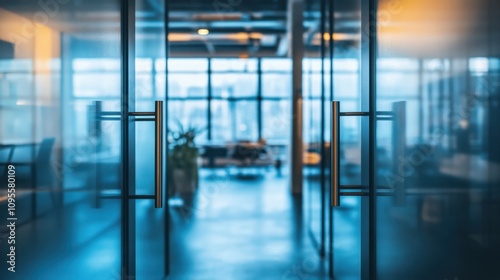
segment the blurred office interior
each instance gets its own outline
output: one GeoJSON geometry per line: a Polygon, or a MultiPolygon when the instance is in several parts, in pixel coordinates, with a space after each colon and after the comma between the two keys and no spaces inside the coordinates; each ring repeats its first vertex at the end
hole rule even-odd
{"type": "Polygon", "coordinates": [[[500,279],[500,128],[496,121],[500,120],[500,2],[493,0],[265,0],[105,0],[0,0],[0,264],[0,279],[302,279],[500,279]],[[16,222],[16,273],[8,272],[10,247],[9,210],[14,206],[16,222]],[[15,201],[9,201],[9,173],[15,166],[15,201]]]}

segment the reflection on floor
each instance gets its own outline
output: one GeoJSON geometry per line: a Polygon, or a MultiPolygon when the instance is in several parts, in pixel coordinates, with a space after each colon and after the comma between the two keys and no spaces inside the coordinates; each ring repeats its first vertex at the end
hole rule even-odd
{"type": "MultiPolygon", "coordinates": [[[[325,261],[320,260],[308,237],[300,202],[295,201],[289,192],[287,177],[279,177],[273,172],[263,172],[264,176],[202,176],[197,196],[185,205],[170,206],[171,222],[171,240],[170,244],[171,272],[169,279],[188,279],[192,280],[215,279],[326,279],[325,261]]],[[[72,279],[115,280],[124,279],[120,267],[120,210],[120,200],[112,199],[103,200],[100,208],[95,208],[95,197],[86,192],[75,192],[65,194],[67,201],[73,201],[63,208],[40,217],[17,228],[16,274],[12,274],[5,269],[0,270],[0,279],[30,279],[45,280],[72,279]]],[[[163,212],[153,207],[152,201],[136,201],[136,227],[137,279],[144,280],[162,279],[164,250],[163,212]]],[[[6,253],[2,253],[2,264],[6,262],[6,253]]],[[[3,249],[6,239],[1,238],[3,249]]]]}
{"type": "MultiPolygon", "coordinates": [[[[101,208],[95,208],[89,200],[80,200],[80,202],[66,206],[61,211],[51,212],[21,226],[16,228],[16,273],[7,271],[7,266],[2,265],[0,272],[0,279],[35,279],[39,280],[76,279],[97,279],[120,280],[120,206],[118,201],[106,201],[101,208]]],[[[1,239],[2,255],[2,264],[6,264],[5,239],[1,239]]]]}
{"type": "Polygon", "coordinates": [[[172,258],[171,279],[242,279],[325,279],[327,273],[313,248],[304,225],[301,204],[295,201],[289,193],[286,177],[278,177],[272,172],[261,177],[242,179],[224,175],[220,176],[204,176],[197,195],[192,203],[171,209],[173,233],[172,231],[171,254],[172,258]]]}
{"type": "MultiPolygon", "coordinates": [[[[325,219],[329,220],[332,213],[334,222],[333,231],[333,271],[337,280],[356,280],[361,279],[361,202],[359,197],[342,196],[340,200],[341,206],[332,208],[329,201],[330,193],[329,186],[331,185],[327,179],[326,184],[325,204],[326,206],[324,215],[325,219]]],[[[304,192],[304,197],[306,218],[309,222],[308,229],[311,236],[316,244],[321,243],[321,189],[320,178],[317,170],[305,169],[304,192]]],[[[326,222],[325,236],[326,250],[327,258],[330,254],[329,249],[329,223],[326,222]]],[[[355,180],[362,176],[357,176],[343,177],[341,181],[350,184],[360,184],[355,180]]]]}

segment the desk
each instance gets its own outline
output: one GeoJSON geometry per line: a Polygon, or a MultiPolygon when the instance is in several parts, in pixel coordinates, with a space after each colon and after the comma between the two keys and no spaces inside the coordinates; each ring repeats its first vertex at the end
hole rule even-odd
{"type": "Polygon", "coordinates": [[[202,166],[212,168],[234,166],[242,168],[243,167],[264,167],[276,165],[276,162],[273,158],[270,151],[268,150],[269,146],[256,143],[230,143],[232,144],[218,145],[207,145],[200,147],[205,151],[201,156],[203,161],[202,166]]]}

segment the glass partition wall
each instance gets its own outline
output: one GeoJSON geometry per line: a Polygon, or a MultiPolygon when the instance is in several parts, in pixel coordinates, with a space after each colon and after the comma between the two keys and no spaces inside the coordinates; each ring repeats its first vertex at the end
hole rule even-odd
{"type": "Polygon", "coordinates": [[[161,106],[156,101],[165,101],[165,92],[155,87],[152,73],[165,61],[165,11],[162,5],[152,7],[144,1],[53,1],[25,2],[5,0],[0,2],[0,165],[2,169],[0,200],[0,247],[2,252],[13,251],[10,256],[2,253],[2,263],[10,262],[14,272],[1,268],[1,279],[163,279],[168,272],[166,213],[160,196],[165,195],[165,174],[160,173],[164,159],[162,155],[161,106]],[[15,231],[16,242],[7,247],[7,238],[15,231]],[[16,225],[9,230],[5,222],[16,225]],[[144,114],[152,118],[138,120],[144,114]]]}
{"type": "MultiPolygon", "coordinates": [[[[332,152],[338,152],[338,179],[332,177],[332,172],[335,165],[329,165],[328,184],[326,188],[330,190],[328,199],[329,216],[329,254],[330,276],[340,279],[360,279],[362,235],[361,229],[362,223],[361,218],[363,198],[349,195],[340,197],[340,206],[332,208],[331,203],[332,192],[331,187],[336,179],[342,187],[353,188],[367,183],[363,178],[366,174],[362,163],[367,158],[362,156],[366,151],[366,142],[362,143],[368,136],[365,116],[345,116],[328,124],[328,137],[332,138],[332,126],[334,122],[338,122],[340,132],[338,138],[337,149],[334,142],[329,142],[331,147],[337,151],[328,150],[328,156],[332,160],[332,152]]],[[[333,11],[345,16],[333,16],[328,38],[333,47],[333,53],[331,57],[332,69],[330,78],[333,84],[331,97],[325,102],[326,114],[332,121],[332,100],[340,102],[340,112],[365,112],[368,104],[367,92],[362,80],[367,78],[362,71],[363,64],[362,57],[364,47],[361,34],[362,18],[361,1],[352,1],[346,2],[330,1],[333,11]]]]}
{"type": "Polygon", "coordinates": [[[120,62],[120,1],[94,2],[77,3],[73,1],[56,2],[48,8],[33,3],[23,5],[17,1],[1,1],[0,6],[0,40],[2,48],[0,52],[0,117],[1,123],[0,144],[2,176],[0,184],[1,252],[10,251],[12,257],[3,252],[1,258],[3,265],[12,260],[11,266],[15,273],[2,267],[0,274],[1,279],[56,279],[62,275],[84,279],[108,279],[121,276],[121,230],[122,224],[121,199],[109,200],[99,206],[96,193],[98,167],[101,154],[106,154],[110,160],[101,166],[109,176],[109,188],[120,192],[121,127],[119,121],[102,127],[103,141],[98,143],[93,113],[93,101],[100,93],[111,101],[102,105],[106,109],[120,110],[121,87],[119,74],[122,69],[120,62]],[[98,29],[83,27],[91,15],[98,17],[97,22],[106,26],[98,29]],[[6,238],[15,232],[16,240],[9,245],[6,238]],[[82,11],[79,18],[72,17],[78,11],[82,11]],[[9,230],[5,224],[16,225],[9,230]],[[108,74],[110,70],[116,71],[116,75],[108,74]],[[103,146],[102,153],[98,153],[99,146],[103,146]],[[82,263],[86,263],[86,268],[82,270],[82,263]],[[86,58],[88,63],[79,59],[86,58]]]}
{"type": "Polygon", "coordinates": [[[499,210],[500,203],[499,158],[498,141],[500,134],[498,125],[499,87],[498,87],[500,28],[498,1],[402,1],[397,10],[387,1],[378,1],[378,14],[391,14],[391,18],[377,25],[378,56],[376,62],[377,87],[376,102],[377,111],[391,111],[396,124],[385,121],[376,121],[376,185],[388,187],[397,194],[393,197],[379,195],[375,196],[376,226],[376,276],[381,279],[495,279],[500,277],[499,232],[500,219],[499,210]]]}
{"type": "MultiPolygon", "coordinates": [[[[335,164],[327,164],[325,186],[334,192],[323,192],[329,201],[330,214],[325,217],[328,234],[326,241],[331,279],[493,279],[499,277],[499,209],[498,150],[496,143],[500,132],[494,123],[498,117],[499,37],[498,4],[493,1],[380,1],[362,0],[358,2],[327,1],[333,13],[329,37],[333,42],[331,79],[333,83],[333,100],[340,102],[340,114],[329,120],[329,112],[317,113],[334,132],[332,141],[325,137],[332,147],[330,160],[335,164]]],[[[311,217],[321,217],[321,207],[310,207],[311,217]]],[[[305,136],[318,131],[305,125],[305,136]]],[[[315,240],[319,236],[321,220],[316,223],[315,240]]],[[[332,104],[326,104],[328,112],[332,110],[332,104]]]]}
{"type": "Polygon", "coordinates": [[[320,257],[325,257],[326,232],[325,221],[326,198],[325,191],[325,171],[324,166],[326,162],[325,151],[325,129],[324,99],[326,94],[325,85],[325,42],[322,35],[325,29],[325,0],[305,1],[304,6],[304,19],[311,21],[311,26],[305,26],[304,44],[303,75],[302,89],[303,97],[303,139],[304,145],[303,168],[303,183],[304,201],[307,232],[320,257]]]}

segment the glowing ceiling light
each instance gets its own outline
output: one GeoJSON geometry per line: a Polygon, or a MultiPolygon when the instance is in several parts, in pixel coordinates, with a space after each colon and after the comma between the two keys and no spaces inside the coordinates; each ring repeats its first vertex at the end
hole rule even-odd
{"type": "Polygon", "coordinates": [[[201,28],[203,29],[198,29],[198,32],[196,32],[200,35],[207,35],[209,34],[209,30],[207,29],[201,28]]]}

